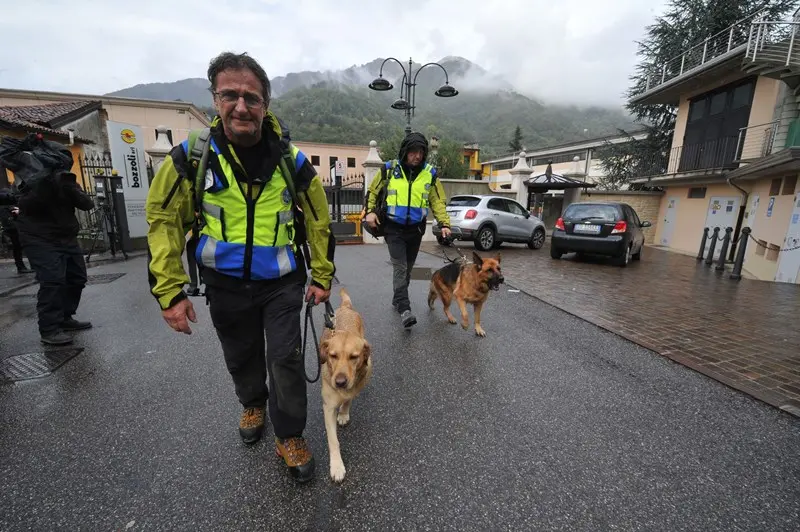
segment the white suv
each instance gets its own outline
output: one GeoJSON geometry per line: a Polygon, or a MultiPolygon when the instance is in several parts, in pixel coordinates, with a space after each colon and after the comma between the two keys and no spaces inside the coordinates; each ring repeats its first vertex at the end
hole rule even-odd
{"type": "MultiPolygon", "coordinates": [[[[546,230],[544,223],[515,201],[505,197],[489,195],[456,195],[451,198],[446,209],[451,221],[452,237],[459,240],[472,241],[478,250],[487,251],[504,243],[526,243],[530,249],[540,249],[545,242],[546,230]]],[[[435,223],[432,230],[439,243],[443,243],[440,225],[435,223]]]]}

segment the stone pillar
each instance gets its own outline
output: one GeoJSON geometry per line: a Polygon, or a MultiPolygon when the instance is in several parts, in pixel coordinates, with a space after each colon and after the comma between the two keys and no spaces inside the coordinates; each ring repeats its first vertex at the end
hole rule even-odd
{"type": "Polygon", "coordinates": [[[523,183],[532,176],[532,170],[527,164],[525,151],[521,151],[519,155],[519,159],[517,163],[509,172],[512,177],[512,185],[511,189],[516,192],[516,201],[524,207],[527,206],[527,197],[528,193],[527,186],[523,183]]]}
{"type": "MultiPolygon", "coordinates": [[[[373,140],[369,143],[370,148],[367,156],[363,164],[365,169],[364,173],[365,177],[365,196],[366,198],[367,191],[374,178],[380,171],[383,162],[378,153],[377,148],[377,142],[373,140]]],[[[375,239],[373,236],[366,232],[362,231],[362,239],[365,244],[384,244],[384,239],[382,238],[375,239]]]]}
{"type": "MultiPolygon", "coordinates": [[[[576,155],[573,159],[573,166],[570,172],[563,174],[565,177],[576,180],[585,181],[587,176],[580,162],[580,158],[576,155]]],[[[562,210],[562,214],[569,204],[580,201],[581,197],[581,189],[576,188],[574,189],[568,189],[564,191],[562,210]]]]}
{"type": "Polygon", "coordinates": [[[151,148],[146,150],[147,154],[151,157],[153,164],[153,169],[156,173],[163,162],[166,156],[173,147],[169,141],[167,134],[167,126],[157,126],[156,131],[156,140],[154,144],[151,148]]]}

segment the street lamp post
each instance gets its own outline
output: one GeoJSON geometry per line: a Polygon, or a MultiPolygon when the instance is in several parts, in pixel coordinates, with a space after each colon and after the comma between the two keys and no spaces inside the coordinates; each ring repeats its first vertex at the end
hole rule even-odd
{"type": "Polygon", "coordinates": [[[386,79],[382,75],[382,69],[386,62],[391,60],[397,63],[403,71],[403,77],[400,97],[390,106],[394,109],[403,110],[406,116],[406,125],[405,132],[407,136],[411,131],[411,120],[414,115],[415,106],[416,84],[416,80],[417,76],[421,70],[428,66],[437,66],[443,70],[445,74],[445,84],[435,91],[436,96],[447,98],[456,96],[459,92],[449,84],[448,74],[445,68],[441,64],[434,62],[427,63],[419,67],[415,73],[412,71],[413,65],[412,59],[409,59],[407,72],[402,63],[395,58],[389,57],[383,61],[380,68],[379,77],[369,84],[369,88],[378,91],[390,91],[394,86],[386,79]]]}

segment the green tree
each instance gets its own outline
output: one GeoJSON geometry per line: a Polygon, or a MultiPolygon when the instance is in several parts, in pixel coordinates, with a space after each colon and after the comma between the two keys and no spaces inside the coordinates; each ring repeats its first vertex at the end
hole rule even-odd
{"type": "MultiPolygon", "coordinates": [[[[650,77],[671,59],[678,57],[692,46],[724,30],[736,22],[765,9],[768,19],[775,20],[783,17],[795,7],[796,0],[774,0],[770,2],[763,0],[671,0],[664,15],[656,18],[655,22],[646,28],[646,35],[643,41],[637,43],[640,60],[631,79],[631,85],[626,95],[628,99],[645,91],[650,77]]],[[[615,144],[606,143],[596,156],[602,160],[601,166],[606,174],[605,185],[617,188],[634,178],[644,175],[654,169],[665,166],[675,128],[676,108],[668,104],[656,104],[650,105],[627,103],[626,108],[648,135],[647,140],[615,144]]],[[[619,129],[621,134],[630,135],[627,129],[619,129]]]]}
{"type": "Polygon", "coordinates": [[[524,149],[522,143],[523,138],[520,126],[517,125],[514,132],[511,142],[509,142],[509,146],[512,152],[518,152],[524,149]]]}
{"type": "Polygon", "coordinates": [[[437,169],[439,178],[446,179],[467,179],[469,170],[468,167],[464,162],[463,145],[450,139],[440,139],[438,151],[435,160],[435,165],[437,169]]]}

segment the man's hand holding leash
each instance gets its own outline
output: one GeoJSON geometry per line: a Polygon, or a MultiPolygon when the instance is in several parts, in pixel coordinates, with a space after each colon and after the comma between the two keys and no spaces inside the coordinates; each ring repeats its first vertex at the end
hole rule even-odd
{"type": "Polygon", "coordinates": [[[330,290],[326,290],[315,285],[311,284],[308,288],[306,293],[305,300],[306,302],[310,302],[313,300],[314,305],[320,304],[325,302],[329,300],[330,294],[330,290]]]}

